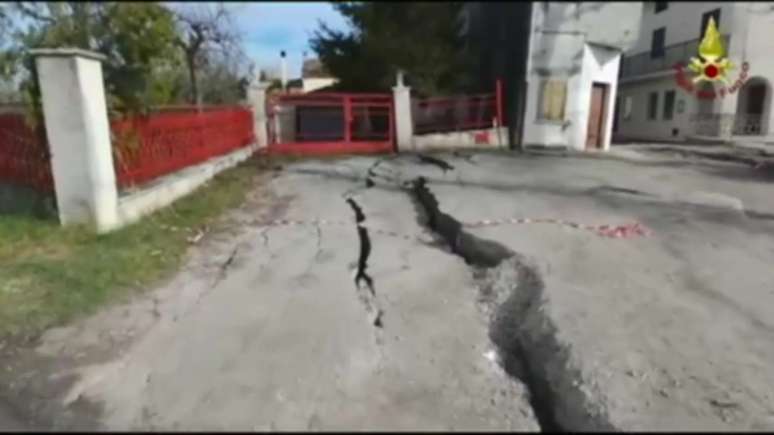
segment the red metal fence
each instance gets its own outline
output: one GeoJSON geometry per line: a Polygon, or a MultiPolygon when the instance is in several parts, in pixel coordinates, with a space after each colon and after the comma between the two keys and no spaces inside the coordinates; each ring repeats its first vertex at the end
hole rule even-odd
{"type": "Polygon", "coordinates": [[[160,105],[152,107],[149,111],[154,114],[159,113],[167,113],[171,112],[184,113],[211,112],[234,108],[234,106],[205,105],[200,106],[188,105],[160,105]]]}
{"type": "Polygon", "coordinates": [[[53,179],[50,162],[50,156],[44,127],[32,128],[25,121],[24,115],[20,113],[5,113],[0,115],[0,181],[33,188],[42,192],[53,193],[53,179]]]}
{"type": "Polygon", "coordinates": [[[119,187],[125,187],[146,182],[158,177],[250,145],[254,140],[252,111],[242,107],[216,107],[199,111],[193,108],[178,108],[176,110],[111,121],[113,149],[116,174],[119,187]]]}
{"type": "Polygon", "coordinates": [[[276,153],[309,154],[370,153],[389,152],[393,150],[394,122],[392,96],[388,94],[349,94],[322,93],[318,94],[293,95],[285,94],[273,96],[268,103],[268,112],[269,152],[276,153]]]}
{"type": "Polygon", "coordinates": [[[501,80],[497,80],[495,93],[476,95],[467,95],[419,99],[412,99],[412,117],[414,125],[414,134],[442,133],[490,128],[503,125],[502,90],[501,80]]]}

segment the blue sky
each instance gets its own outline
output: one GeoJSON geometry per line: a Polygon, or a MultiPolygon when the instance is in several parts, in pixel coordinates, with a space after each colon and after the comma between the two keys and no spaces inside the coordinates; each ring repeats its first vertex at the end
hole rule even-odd
{"type": "Polygon", "coordinates": [[[303,51],[307,51],[307,58],[316,56],[308,45],[309,38],[318,26],[318,21],[323,21],[332,28],[343,29],[347,27],[344,19],[329,3],[317,2],[245,2],[243,3],[230,3],[229,7],[232,11],[243,36],[245,51],[258,68],[271,68],[279,72],[280,51],[285,49],[287,56],[289,78],[300,77],[303,51]]]}
{"type": "MultiPolygon", "coordinates": [[[[287,55],[289,79],[300,77],[303,51],[307,51],[307,57],[315,57],[314,53],[308,46],[309,37],[318,26],[318,21],[323,21],[333,29],[347,29],[346,20],[327,2],[226,2],[227,7],[232,12],[239,30],[242,35],[245,52],[259,69],[272,69],[279,74],[280,51],[285,50],[287,55]]],[[[175,2],[169,2],[170,6],[175,2]]]]}

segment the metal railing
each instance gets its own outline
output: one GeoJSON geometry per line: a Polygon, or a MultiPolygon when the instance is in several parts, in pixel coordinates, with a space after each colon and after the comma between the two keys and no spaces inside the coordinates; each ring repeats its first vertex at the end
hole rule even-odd
{"type": "MultiPolygon", "coordinates": [[[[667,70],[673,68],[678,63],[687,64],[691,57],[698,57],[698,49],[701,39],[697,39],[670,45],[665,47],[662,56],[653,59],[650,51],[640,53],[632,55],[626,55],[622,57],[620,72],[620,77],[625,78],[667,70]]],[[[730,43],[730,35],[722,35],[724,47],[728,48],[730,43]]]]}
{"type": "Polygon", "coordinates": [[[737,115],[734,122],[733,131],[733,135],[765,135],[768,130],[767,120],[761,115],[737,115]]]}
{"type": "Polygon", "coordinates": [[[39,191],[47,193],[53,192],[54,188],[50,162],[50,155],[45,130],[41,124],[35,128],[26,122],[24,114],[20,113],[6,113],[0,115],[0,182],[31,187],[39,191]]]}
{"type": "Polygon", "coordinates": [[[254,142],[253,115],[250,110],[239,106],[230,106],[199,112],[197,108],[192,111],[172,111],[133,116],[111,120],[112,139],[116,176],[119,187],[124,188],[141,184],[207,160],[248,146],[254,142]]]}
{"type": "Polygon", "coordinates": [[[694,127],[694,134],[702,136],[713,137],[729,137],[732,135],[765,135],[768,131],[768,122],[762,115],[748,114],[695,114],[691,116],[691,122],[694,127]]]}
{"type": "Polygon", "coordinates": [[[503,110],[503,94],[502,81],[498,79],[495,84],[495,92],[490,94],[470,95],[462,95],[446,97],[424,98],[413,98],[411,111],[414,129],[414,134],[445,133],[489,128],[504,125],[503,110]]]}
{"type": "Polygon", "coordinates": [[[492,95],[450,97],[446,98],[416,99],[412,100],[412,115],[414,123],[414,133],[421,134],[451,132],[487,128],[492,127],[497,116],[496,96],[492,95]]]}
{"type": "Polygon", "coordinates": [[[298,153],[329,154],[354,152],[389,152],[393,149],[394,135],[394,120],[392,96],[388,94],[366,94],[320,93],[298,95],[282,94],[271,97],[268,103],[268,131],[270,151],[280,153],[298,153]]]}

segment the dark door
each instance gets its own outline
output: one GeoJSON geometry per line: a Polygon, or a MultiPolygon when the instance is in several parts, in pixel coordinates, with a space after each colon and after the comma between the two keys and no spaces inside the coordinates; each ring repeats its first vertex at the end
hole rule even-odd
{"type": "Polygon", "coordinates": [[[586,149],[597,149],[602,147],[603,140],[605,109],[606,85],[599,83],[592,84],[592,90],[590,106],[587,132],[586,149]]]}
{"type": "Polygon", "coordinates": [[[762,83],[750,85],[747,95],[747,112],[744,121],[746,125],[745,130],[746,134],[761,134],[762,119],[764,111],[764,104],[766,96],[766,85],[762,83]]]}
{"type": "Polygon", "coordinates": [[[764,102],[766,91],[766,85],[761,83],[762,84],[757,84],[751,85],[748,91],[747,106],[747,114],[754,115],[762,115],[763,113],[764,102]]]}

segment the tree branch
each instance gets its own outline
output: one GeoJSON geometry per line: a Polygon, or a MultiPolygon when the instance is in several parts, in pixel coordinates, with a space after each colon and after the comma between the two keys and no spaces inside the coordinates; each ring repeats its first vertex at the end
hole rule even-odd
{"type": "MultiPolygon", "coordinates": [[[[43,15],[36,11],[32,7],[28,7],[25,2],[20,2],[15,4],[17,8],[21,14],[38,21],[43,21],[47,23],[52,24],[56,23],[56,20],[52,17],[43,15]]],[[[41,3],[34,3],[35,5],[39,5],[41,3]]]]}

